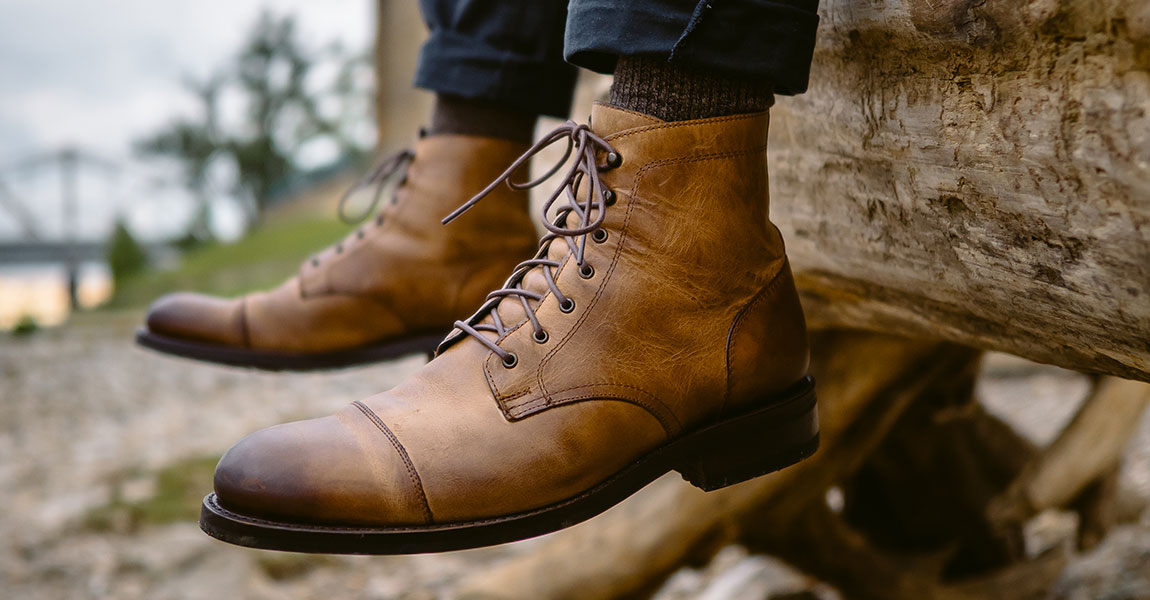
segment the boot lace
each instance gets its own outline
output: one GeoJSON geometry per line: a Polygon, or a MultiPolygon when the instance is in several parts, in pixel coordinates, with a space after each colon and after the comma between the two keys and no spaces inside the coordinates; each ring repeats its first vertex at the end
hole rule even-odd
{"type": "MultiPolygon", "coordinates": [[[[387,183],[398,173],[405,171],[405,167],[414,159],[414,152],[409,149],[404,149],[380,161],[367,173],[345,191],[338,202],[337,214],[341,221],[350,225],[361,223],[371,215],[379,204],[387,183]],[[348,214],[348,202],[358,191],[375,187],[371,202],[364,209],[354,216],[348,214]]],[[[356,239],[365,238],[365,228],[361,226],[355,230],[356,239]]],[[[383,225],[384,216],[381,212],[375,219],[375,226],[383,225]]],[[[342,241],[335,245],[336,253],[343,253],[344,245],[342,241]]],[[[396,191],[406,182],[406,173],[397,182],[396,191]]],[[[320,261],[315,255],[309,258],[313,266],[318,266],[320,261]]],[[[395,203],[398,197],[393,193],[390,202],[395,203]]]]}
{"type": "MultiPolygon", "coordinates": [[[[338,206],[337,212],[340,219],[347,224],[351,225],[364,221],[375,209],[379,203],[387,183],[393,176],[401,171],[414,157],[414,152],[409,149],[404,149],[382,160],[359,180],[347,189],[341,197],[338,206]],[[359,191],[375,186],[375,191],[371,201],[365,209],[355,216],[349,216],[347,210],[348,201],[359,191]]],[[[404,182],[401,177],[400,186],[404,182]]],[[[392,201],[396,198],[393,194],[392,201]]]]}
{"type": "Polygon", "coordinates": [[[620,166],[622,156],[605,140],[592,132],[588,125],[568,121],[544,137],[510,165],[502,174],[481,191],[441,221],[448,224],[474,206],[504,182],[513,190],[526,190],[537,186],[561,170],[573,155],[574,159],[557,188],[542,206],[542,221],[548,232],[540,239],[540,250],[533,258],[520,263],[502,288],[489,293],[483,307],[466,321],[456,321],[454,327],[475,338],[500,357],[505,367],[512,368],[519,362],[516,355],[501,348],[495,343],[510,330],[502,321],[496,309],[503,299],[512,298],[519,301],[533,329],[533,339],[539,343],[547,342],[548,334],[534,313],[546,294],[522,288],[523,278],[533,269],[540,268],[551,293],[557,298],[561,312],[570,313],[575,307],[574,300],[561,291],[555,280],[555,272],[562,262],[546,258],[552,242],[561,238],[568,246],[568,256],[574,256],[580,275],[586,278],[592,277],[595,270],[584,260],[588,234],[598,243],[606,239],[600,230],[607,208],[614,200],[614,192],[606,188],[601,179],[601,172],[620,166]],[[561,141],[566,141],[567,147],[563,157],[542,176],[525,182],[514,182],[511,177],[534,156],[546,148],[561,141]],[[547,219],[551,208],[564,195],[568,203],[557,208],[554,222],[547,219]],[[579,198],[579,188],[585,177],[588,182],[585,193],[579,198]],[[599,165],[596,155],[603,152],[607,161],[599,165]],[[494,341],[481,332],[495,333],[494,341]],[[573,214],[576,223],[568,226],[568,220],[573,214]],[[479,322],[488,316],[492,317],[490,323],[479,322]]]}

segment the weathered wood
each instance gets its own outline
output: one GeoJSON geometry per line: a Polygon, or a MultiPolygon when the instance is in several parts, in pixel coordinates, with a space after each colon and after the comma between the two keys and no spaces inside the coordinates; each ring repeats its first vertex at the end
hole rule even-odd
{"type": "Polygon", "coordinates": [[[837,587],[850,597],[865,599],[892,599],[1025,597],[1021,592],[1048,588],[1065,560],[1056,553],[1031,562],[1025,555],[1021,522],[996,528],[985,520],[986,505],[1008,486],[1036,453],[1035,447],[981,407],[972,392],[979,372],[979,353],[957,348],[937,356],[939,369],[922,373],[924,384],[914,395],[915,400],[885,435],[882,443],[859,460],[860,468],[840,474],[841,512],[834,514],[806,490],[769,497],[742,523],[740,540],[751,549],[772,554],[837,587]],[[1011,581],[1009,589],[995,588],[1002,581],[1011,581]]]}
{"type": "MultiPolygon", "coordinates": [[[[935,555],[938,569],[933,575],[936,581],[952,581],[1002,568],[1025,557],[1021,522],[1008,527],[991,527],[985,518],[987,504],[1012,482],[1036,451],[1034,446],[988,412],[974,398],[973,391],[979,364],[971,359],[964,368],[950,368],[935,378],[895,425],[881,445],[867,457],[859,471],[839,484],[843,491],[843,518],[878,546],[906,556],[935,555]]],[[[785,553],[788,544],[765,539],[785,553]]]]}
{"type": "Polygon", "coordinates": [[[1077,370],[1150,381],[1150,5],[1142,0],[901,0],[824,0],[809,93],[780,100],[773,110],[771,140],[772,214],[784,231],[813,327],[858,327],[999,350],[1077,370]]]}
{"type": "Polygon", "coordinates": [[[376,29],[374,55],[376,89],[374,103],[377,134],[377,151],[390,152],[410,144],[418,125],[425,122],[432,103],[432,95],[428,92],[412,88],[410,84],[413,78],[421,45],[428,35],[421,19],[418,3],[400,0],[375,0],[376,29]]]}
{"type": "Polygon", "coordinates": [[[1104,376],[1097,384],[1092,394],[1083,404],[1069,425],[1063,429],[1055,441],[1022,470],[1019,476],[1003,494],[988,506],[989,520],[994,523],[1019,523],[1045,509],[1064,507],[1082,494],[1087,487],[1115,471],[1128,441],[1133,434],[1143,413],[1150,404],[1150,384],[1104,376]]]}
{"type": "Polygon", "coordinates": [[[1084,489],[1082,493],[1071,506],[1080,515],[1077,540],[1079,549],[1090,550],[1100,544],[1112,527],[1121,521],[1119,501],[1120,468],[1117,463],[1110,471],[1104,474],[1084,489]]]}

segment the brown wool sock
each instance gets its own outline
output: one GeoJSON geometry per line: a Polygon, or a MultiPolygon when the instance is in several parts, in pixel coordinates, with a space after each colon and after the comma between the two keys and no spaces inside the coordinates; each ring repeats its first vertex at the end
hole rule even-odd
{"type": "Polygon", "coordinates": [[[430,134],[456,134],[498,138],[514,141],[530,143],[533,139],[535,126],[538,115],[515,109],[510,109],[488,101],[475,100],[437,93],[429,130],[430,134]]]}
{"type": "Polygon", "coordinates": [[[647,114],[666,121],[678,121],[753,112],[765,110],[773,104],[773,95],[770,83],[764,80],[734,78],[713,72],[693,69],[670,63],[662,59],[639,57],[620,57],[614,71],[614,80],[610,90],[609,102],[614,106],[647,114]]]}

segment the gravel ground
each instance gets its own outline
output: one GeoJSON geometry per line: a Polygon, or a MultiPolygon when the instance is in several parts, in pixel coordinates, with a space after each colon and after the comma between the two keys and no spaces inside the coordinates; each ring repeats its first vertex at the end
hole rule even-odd
{"type": "MultiPolygon", "coordinates": [[[[480,550],[414,557],[343,557],[294,555],[241,549],[214,541],[201,533],[182,502],[174,513],[154,499],[170,491],[167,476],[194,465],[206,475],[191,481],[189,493],[199,496],[209,487],[210,462],[244,434],[273,423],[328,414],[349,402],[392,386],[421,365],[424,359],[415,357],[375,367],[320,374],[272,374],[205,366],[136,349],[129,341],[139,314],[76,317],[68,326],[22,338],[0,338],[0,505],[0,597],[32,600],[79,599],[319,598],[414,599],[452,597],[453,585],[469,573],[533,548],[533,541],[480,550]]],[[[1039,443],[1048,441],[1072,413],[1088,386],[1081,375],[995,355],[979,392],[990,408],[1039,443]]],[[[702,569],[684,569],[672,576],[657,594],[657,600],[702,599],[837,598],[839,594],[772,559],[730,547],[702,569]]],[[[1075,559],[1052,594],[1052,598],[1150,598],[1150,518],[1120,527],[1095,551],[1075,559]]],[[[1122,475],[1125,494],[1140,499],[1150,498],[1150,418],[1146,416],[1133,443],[1122,475]]]]}

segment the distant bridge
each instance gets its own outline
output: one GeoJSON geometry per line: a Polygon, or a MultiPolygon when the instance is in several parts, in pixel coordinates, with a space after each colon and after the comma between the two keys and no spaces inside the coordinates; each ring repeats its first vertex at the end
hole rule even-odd
{"type": "Polygon", "coordinates": [[[70,262],[103,261],[106,256],[104,244],[99,242],[79,242],[75,243],[36,241],[19,241],[17,242],[0,242],[0,265],[11,264],[66,264],[70,262]]]}

